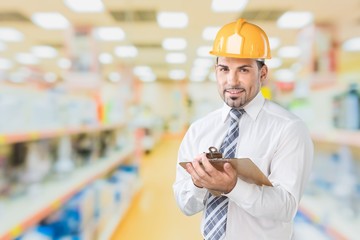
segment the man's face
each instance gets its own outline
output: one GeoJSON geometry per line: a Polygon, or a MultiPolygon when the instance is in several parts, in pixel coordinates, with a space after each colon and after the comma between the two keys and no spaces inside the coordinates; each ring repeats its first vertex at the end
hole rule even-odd
{"type": "Polygon", "coordinates": [[[265,64],[260,70],[255,59],[251,59],[231,58],[223,57],[219,57],[218,62],[215,68],[219,94],[227,105],[233,108],[238,108],[243,107],[253,99],[257,94],[260,90],[261,86],[267,77],[267,68],[265,64]]]}

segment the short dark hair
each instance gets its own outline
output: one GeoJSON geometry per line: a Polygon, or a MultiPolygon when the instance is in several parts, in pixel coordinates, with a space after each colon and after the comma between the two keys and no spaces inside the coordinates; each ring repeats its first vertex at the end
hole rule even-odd
{"type": "Polygon", "coordinates": [[[256,60],[256,64],[257,63],[259,69],[261,69],[265,64],[266,63],[262,60],[256,60]]]}

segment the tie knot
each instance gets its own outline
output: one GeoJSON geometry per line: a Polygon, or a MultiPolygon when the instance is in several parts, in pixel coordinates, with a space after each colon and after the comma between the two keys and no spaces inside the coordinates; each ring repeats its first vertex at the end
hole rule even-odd
{"type": "Polygon", "coordinates": [[[232,108],[230,112],[230,116],[232,120],[238,122],[242,115],[245,111],[244,109],[236,109],[232,108]]]}

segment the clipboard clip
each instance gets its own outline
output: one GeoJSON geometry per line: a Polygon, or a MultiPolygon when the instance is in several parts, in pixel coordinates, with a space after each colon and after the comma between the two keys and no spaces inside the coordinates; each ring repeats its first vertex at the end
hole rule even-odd
{"type": "Polygon", "coordinates": [[[213,147],[209,147],[209,153],[206,153],[206,157],[209,159],[215,159],[222,158],[222,153],[221,153],[216,149],[218,148],[213,147]]]}

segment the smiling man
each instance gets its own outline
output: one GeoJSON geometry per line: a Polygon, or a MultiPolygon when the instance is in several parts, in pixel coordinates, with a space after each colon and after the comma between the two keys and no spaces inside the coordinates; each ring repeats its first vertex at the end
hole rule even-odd
{"type": "Polygon", "coordinates": [[[223,107],[210,113],[192,124],[185,135],[180,147],[178,155],[178,162],[190,161],[184,170],[178,163],[176,171],[176,179],[173,187],[176,200],[179,207],[187,216],[203,211],[201,231],[205,240],[218,240],[222,239],[235,240],[250,240],[265,239],[284,240],[293,239],[293,221],[302,195],[310,174],[313,158],[313,145],[308,130],[305,125],[299,118],[273,102],[265,99],[260,90],[268,75],[268,69],[264,60],[271,58],[269,42],[266,34],[261,28],[240,18],[238,21],[227,24],[219,30],[210,53],[217,56],[215,68],[218,88],[219,93],[224,102],[223,107]],[[212,166],[205,154],[211,146],[218,148],[225,158],[250,158],[269,179],[273,186],[259,186],[245,181],[239,178],[236,171],[229,163],[225,163],[223,169],[218,169],[212,166]]]}

